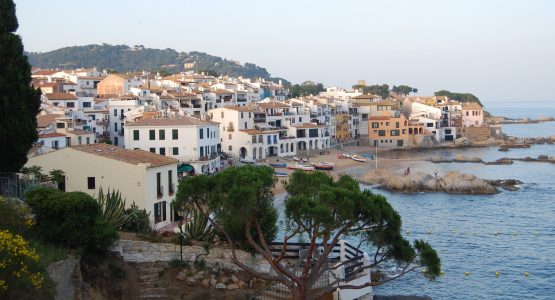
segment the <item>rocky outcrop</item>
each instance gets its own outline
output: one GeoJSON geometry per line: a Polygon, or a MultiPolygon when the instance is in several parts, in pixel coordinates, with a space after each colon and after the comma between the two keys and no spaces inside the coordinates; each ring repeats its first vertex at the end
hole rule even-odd
{"type": "Polygon", "coordinates": [[[514,163],[512,159],[508,158],[504,157],[506,158],[501,158],[494,161],[489,162],[485,162],[486,165],[505,165],[512,164],[514,163]]]}
{"type": "Polygon", "coordinates": [[[488,183],[496,187],[499,187],[509,191],[515,191],[519,190],[519,185],[523,183],[522,182],[518,180],[513,179],[510,179],[506,180],[486,180],[488,183]]]}
{"type": "Polygon", "coordinates": [[[434,163],[449,163],[453,162],[468,163],[481,163],[483,162],[481,158],[475,157],[468,157],[461,155],[456,155],[454,159],[448,159],[440,157],[433,157],[428,160],[434,163]]]}
{"type": "Polygon", "coordinates": [[[494,194],[498,192],[497,188],[486,180],[477,177],[473,175],[456,172],[450,172],[443,176],[433,176],[429,174],[418,172],[407,175],[397,175],[389,173],[383,173],[375,174],[373,170],[362,177],[361,181],[369,183],[378,184],[380,188],[394,191],[405,192],[443,192],[455,194],[494,194]]]}
{"type": "Polygon", "coordinates": [[[65,300],[82,299],[85,292],[83,288],[84,284],[81,274],[80,263],[80,259],[73,256],[70,256],[65,259],[57,262],[51,263],[47,268],[47,272],[49,276],[56,284],[56,294],[55,299],[60,300],[65,300]]]}

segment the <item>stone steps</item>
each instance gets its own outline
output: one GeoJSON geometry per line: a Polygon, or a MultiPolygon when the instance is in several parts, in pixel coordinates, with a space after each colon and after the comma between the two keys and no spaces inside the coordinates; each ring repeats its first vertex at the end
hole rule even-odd
{"type": "Polygon", "coordinates": [[[143,263],[141,264],[137,264],[136,267],[139,285],[139,290],[138,294],[140,299],[169,299],[166,288],[159,286],[160,282],[160,272],[164,270],[166,266],[164,264],[154,263],[143,263]]]}

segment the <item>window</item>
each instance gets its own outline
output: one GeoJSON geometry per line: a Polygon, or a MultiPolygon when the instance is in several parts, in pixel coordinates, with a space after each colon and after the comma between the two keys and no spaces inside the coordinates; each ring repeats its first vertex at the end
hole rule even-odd
{"type": "Polygon", "coordinates": [[[229,145],[228,150],[231,151],[232,151],[232,147],[233,146],[229,145]]]}
{"type": "Polygon", "coordinates": [[[164,129],[160,129],[159,132],[159,140],[165,140],[165,131],[164,129]]]}
{"type": "Polygon", "coordinates": [[[398,136],[400,135],[400,131],[398,130],[391,130],[390,133],[391,136],[398,136]]]}
{"type": "Polygon", "coordinates": [[[119,142],[118,137],[114,137],[114,146],[118,146],[119,144],[119,142]]]}
{"type": "Polygon", "coordinates": [[[133,130],[133,140],[138,141],[139,139],[139,130],[133,130]]]}
{"type": "Polygon", "coordinates": [[[87,177],[87,181],[88,189],[95,189],[95,177],[87,177]]]}
{"type": "Polygon", "coordinates": [[[65,123],[56,123],[56,128],[65,128],[65,123]]]}
{"type": "Polygon", "coordinates": [[[241,115],[241,118],[244,118],[244,113],[242,111],[240,115],[241,115]]]}
{"type": "Polygon", "coordinates": [[[170,196],[174,194],[175,190],[173,183],[173,176],[172,170],[168,170],[168,187],[170,196]]]}
{"type": "Polygon", "coordinates": [[[200,137],[198,138],[203,139],[204,133],[203,129],[201,128],[200,127],[199,132],[200,137]]]}
{"type": "Polygon", "coordinates": [[[247,122],[244,122],[244,129],[247,129],[247,122]]]}
{"type": "Polygon", "coordinates": [[[149,130],[149,140],[155,140],[155,130],[149,130]]]}
{"type": "Polygon", "coordinates": [[[75,103],[73,102],[67,102],[66,107],[69,108],[74,108],[75,107],[75,103]]]}
{"type": "Polygon", "coordinates": [[[299,122],[302,122],[302,117],[300,117],[298,118],[299,122]]]}
{"type": "Polygon", "coordinates": [[[117,132],[118,130],[118,123],[114,123],[114,132],[117,132]]]}
{"type": "Polygon", "coordinates": [[[268,135],[267,138],[267,144],[271,144],[271,136],[268,135]]]}
{"type": "Polygon", "coordinates": [[[166,220],[166,201],[160,201],[162,202],[155,203],[154,206],[154,211],[155,223],[157,223],[162,222],[166,220]]]}
{"type": "Polygon", "coordinates": [[[180,154],[179,153],[178,147],[173,147],[172,150],[172,155],[176,156],[180,154]]]}
{"type": "Polygon", "coordinates": [[[91,106],[91,102],[83,102],[83,108],[90,108],[91,106]]]}
{"type": "Polygon", "coordinates": [[[117,109],[114,109],[113,114],[115,116],[117,116],[117,109]]]}
{"type": "Polygon", "coordinates": [[[385,130],[378,130],[378,135],[381,136],[385,136],[386,132],[385,130]]]}
{"type": "Polygon", "coordinates": [[[90,144],[90,137],[86,137],[86,143],[87,145],[90,144]]]}
{"type": "Polygon", "coordinates": [[[229,140],[232,140],[232,134],[229,134],[228,137],[229,140]]]}
{"type": "Polygon", "coordinates": [[[372,128],[379,128],[379,122],[372,122],[372,128]]]}
{"type": "Polygon", "coordinates": [[[158,198],[161,198],[163,194],[161,183],[161,173],[159,172],[157,173],[156,174],[156,184],[157,190],[156,188],[158,198]]]}
{"type": "Polygon", "coordinates": [[[273,139],[274,144],[277,144],[277,135],[275,135],[274,134],[273,139]]]}
{"type": "Polygon", "coordinates": [[[398,122],[396,122],[396,128],[399,128],[400,127],[400,123],[398,122]]]}
{"type": "Polygon", "coordinates": [[[151,148],[148,150],[152,153],[156,153],[156,152],[155,148],[151,148]]]}
{"type": "Polygon", "coordinates": [[[165,149],[166,148],[162,147],[160,148],[159,149],[159,154],[161,155],[165,155],[166,153],[165,154],[165,149]]]}
{"type": "Polygon", "coordinates": [[[173,140],[177,140],[178,138],[178,129],[172,129],[172,138],[173,140]]]}

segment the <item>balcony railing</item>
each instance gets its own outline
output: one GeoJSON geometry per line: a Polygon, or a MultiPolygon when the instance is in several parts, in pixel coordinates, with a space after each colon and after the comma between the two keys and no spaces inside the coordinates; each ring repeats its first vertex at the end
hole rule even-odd
{"type": "Polygon", "coordinates": [[[163,186],[158,186],[157,189],[157,198],[159,199],[163,197],[163,186]]]}

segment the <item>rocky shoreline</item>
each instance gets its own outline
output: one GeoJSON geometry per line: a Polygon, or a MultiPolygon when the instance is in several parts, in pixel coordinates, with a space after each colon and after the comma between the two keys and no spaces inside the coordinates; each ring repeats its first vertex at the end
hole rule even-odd
{"type": "Polygon", "coordinates": [[[400,175],[381,170],[377,172],[374,170],[370,170],[359,179],[362,183],[373,184],[378,185],[378,188],[399,192],[411,193],[422,192],[443,192],[451,194],[494,194],[498,193],[500,188],[510,191],[515,191],[519,189],[520,181],[512,179],[502,180],[490,180],[478,178],[474,175],[461,173],[456,171],[450,172],[443,176],[432,175],[421,172],[400,175]]]}
{"type": "Polygon", "coordinates": [[[513,158],[505,157],[492,161],[487,162],[482,160],[481,158],[475,157],[466,157],[461,155],[457,155],[454,159],[448,159],[440,157],[432,157],[427,160],[433,163],[481,163],[487,165],[505,165],[512,164],[516,161],[533,162],[540,162],[555,163],[555,157],[550,157],[546,155],[540,155],[536,158],[529,157],[519,158],[513,158]]]}
{"type": "Polygon", "coordinates": [[[544,122],[548,122],[555,121],[555,117],[539,117],[535,119],[531,118],[511,118],[500,116],[493,116],[488,118],[488,122],[494,124],[534,124],[544,122]]]}

